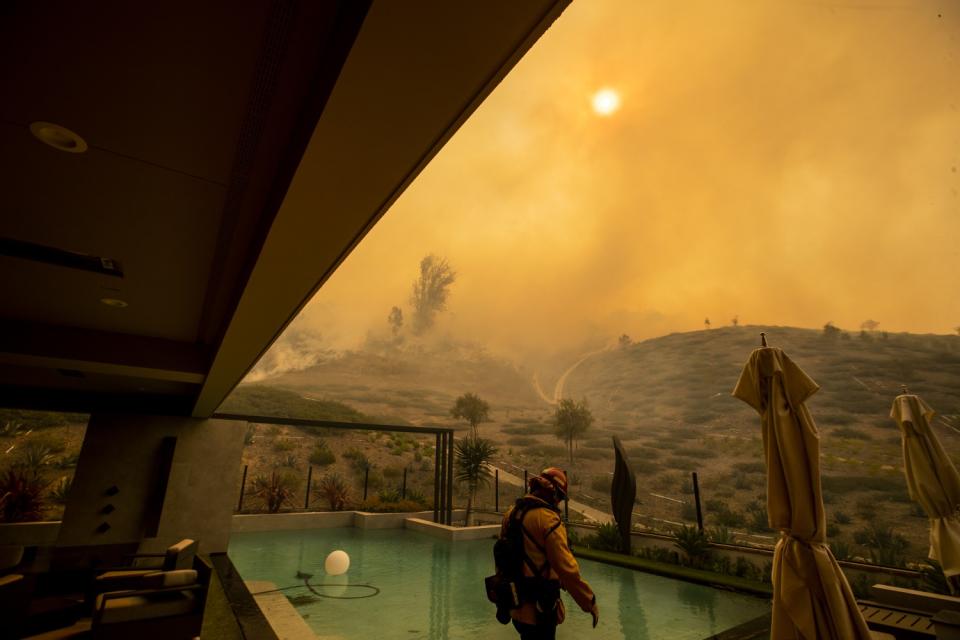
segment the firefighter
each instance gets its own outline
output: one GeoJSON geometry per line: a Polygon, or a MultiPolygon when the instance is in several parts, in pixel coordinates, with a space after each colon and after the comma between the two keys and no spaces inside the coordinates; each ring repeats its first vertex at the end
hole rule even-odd
{"type": "Polygon", "coordinates": [[[592,614],[594,628],[600,616],[595,596],[590,587],[581,577],[578,564],[569,548],[566,530],[561,520],[559,505],[568,496],[568,485],[565,471],[551,466],[529,480],[529,492],[512,507],[504,516],[500,537],[505,539],[512,520],[523,527],[523,584],[521,605],[510,612],[513,624],[523,640],[554,640],[557,626],[565,619],[565,611],[559,588],[567,590],[583,611],[592,614]]]}

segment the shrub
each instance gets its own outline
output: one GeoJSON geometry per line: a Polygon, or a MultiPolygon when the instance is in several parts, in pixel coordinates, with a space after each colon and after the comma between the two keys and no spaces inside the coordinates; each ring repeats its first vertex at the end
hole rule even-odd
{"type": "Polygon", "coordinates": [[[718,526],[718,527],[707,529],[707,536],[710,542],[720,544],[732,544],[734,541],[734,536],[730,529],[725,526],[718,526]]]}
{"type": "Polygon", "coordinates": [[[840,533],[840,529],[838,525],[832,522],[827,524],[826,531],[826,536],[831,538],[836,536],[840,533]]]}
{"type": "Polygon", "coordinates": [[[325,442],[321,440],[316,443],[309,457],[309,461],[311,465],[320,466],[328,466],[332,464],[336,461],[336,457],[325,442]]]}
{"type": "Polygon", "coordinates": [[[406,492],[406,499],[415,503],[423,507],[428,507],[430,503],[424,493],[418,489],[408,488],[406,492]]]}
{"type": "Polygon", "coordinates": [[[388,479],[393,479],[400,478],[403,473],[403,467],[399,465],[389,465],[384,467],[382,471],[383,476],[388,479]]]}
{"type": "Polygon", "coordinates": [[[849,427],[834,428],[830,433],[831,436],[835,436],[843,438],[866,440],[872,440],[872,436],[867,433],[857,429],[849,427]]]}
{"type": "Polygon", "coordinates": [[[752,530],[762,532],[770,531],[769,521],[767,507],[765,501],[759,498],[752,501],[747,505],[748,523],[748,527],[752,530]]]}
{"type": "Polygon", "coordinates": [[[842,525],[851,524],[852,518],[843,511],[838,510],[834,512],[834,522],[837,524],[842,525]]]}
{"type": "Polygon", "coordinates": [[[835,558],[839,561],[849,560],[853,557],[851,545],[846,541],[838,539],[829,543],[829,546],[835,558]]]}
{"type": "Polygon", "coordinates": [[[41,518],[44,504],[42,496],[44,485],[41,479],[34,473],[23,468],[9,469],[0,476],[0,522],[20,522],[37,520],[41,518]]]}
{"type": "Polygon", "coordinates": [[[879,565],[895,567],[905,566],[905,553],[909,547],[909,541],[903,536],[897,533],[889,526],[873,523],[868,527],[855,532],[855,540],[868,548],[872,562],[879,565]]]}
{"type": "Polygon", "coordinates": [[[764,462],[740,462],[733,465],[734,469],[740,472],[748,474],[764,474],[766,470],[764,462]]]}
{"type": "Polygon", "coordinates": [[[756,484],[756,483],[751,476],[741,472],[737,472],[733,474],[733,484],[736,489],[741,490],[748,490],[753,488],[756,484]]]}
{"type": "Polygon", "coordinates": [[[325,500],[332,511],[342,511],[348,499],[349,493],[346,482],[338,474],[330,474],[322,477],[319,481],[314,484],[314,490],[317,495],[325,500]]]}
{"type": "Polygon", "coordinates": [[[742,514],[731,509],[726,503],[721,500],[716,499],[706,500],[706,507],[708,514],[710,514],[716,523],[722,527],[742,527],[745,523],[745,519],[742,514]]]}
{"type": "Polygon", "coordinates": [[[65,476],[60,478],[57,482],[52,485],[48,493],[49,497],[55,502],[59,504],[66,504],[68,497],[70,487],[72,482],[71,478],[65,476]]]}
{"type": "Polygon", "coordinates": [[[297,457],[293,454],[286,454],[281,460],[280,466],[292,469],[296,469],[297,463],[297,457]]]}
{"type": "Polygon", "coordinates": [[[26,444],[20,454],[19,465],[36,474],[44,467],[50,465],[54,462],[53,452],[47,445],[42,442],[31,441],[26,444]]]}
{"type": "Polygon", "coordinates": [[[67,469],[75,467],[79,460],[79,452],[75,453],[70,453],[62,456],[54,461],[55,466],[60,469],[67,469]]]}
{"type": "Polygon", "coordinates": [[[593,477],[590,485],[592,490],[606,494],[610,493],[612,485],[612,477],[608,475],[605,474],[599,475],[593,477]]]}
{"type": "Polygon", "coordinates": [[[64,438],[47,433],[42,433],[44,434],[35,435],[31,441],[36,445],[44,447],[49,450],[50,453],[54,454],[63,453],[66,449],[66,441],[64,438]]]}
{"type": "Polygon", "coordinates": [[[589,536],[584,539],[584,544],[590,548],[609,551],[619,552],[621,545],[621,535],[615,523],[603,523],[598,528],[595,534],[589,536]]]}
{"type": "Polygon", "coordinates": [[[699,567],[703,565],[710,553],[709,540],[704,532],[695,527],[689,527],[684,525],[674,533],[675,540],[674,545],[683,551],[686,556],[689,565],[695,567],[699,567]]]}
{"type": "Polygon", "coordinates": [[[383,489],[379,491],[378,496],[380,502],[385,503],[398,503],[401,499],[400,491],[396,489],[383,489]]]}
{"type": "Polygon", "coordinates": [[[868,498],[859,498],[856,503],[856,511],[858,515],[868,521],[873,520],[876,516],[877,508],[875,500],[868,498]]]}
{"type": "Polygon", "coordinates": [[[280,453],[292,451],[296,448],[296,444],[292,441],[287,439],[279,439],[274,442],[272,447],[274,451],[280,453]]]}
{"type": "Polygon", "coordinates": [[[253,424],[249,424],[244,436],[244,446],[249,446],[254,442],[254,438],[256,433],[256,426],[253,424]]]}
{"type": "Polygon", "coordinates": [[[261,475],[254,478],[252,486],[254,495],[262,500],[266,509],[270,513],[276,513],[285,505],[292,506],[291,500],[295,495],[296,478],[289,474],[282,474],[274,470],[269,477],[261,475]]]}

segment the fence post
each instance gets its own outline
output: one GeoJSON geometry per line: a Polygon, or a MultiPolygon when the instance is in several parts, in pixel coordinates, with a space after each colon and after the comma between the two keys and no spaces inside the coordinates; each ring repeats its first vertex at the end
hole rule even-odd
{"type": "Polygon", "coordinates": [[[499,469],[495,469],[495,510],[498,514],[499,512],[499,469]]]}
{"type": "Polygon", "coordinates": [[[245,486],[247,475],[248,469],[248,465],[244,465],[241,484],[240,493],[237,510],[238,512],[242,511],[242,507],[244,498],[245,486]]]}
{"type": "Polygon", "coordinates": [[[703,530],[703,520],[700,495],[697,472],[692,472],[692,479],[696,509],[696,514],[698,530],[702,532],[703,530]]]}
{"type": "Polygon", "coordinates": [[[365,469],[364,485],[363,500],[366,501],[367,499],[368,488],[369,472],[369,463],[365,469]]]}
{"type": "Polygon", "coordinates": [[[453,432],[451,429],[448,434],[448,457],[446,470],[448,478],[447,483],[447,512],[446,525],[452,525],[453,495],[453,480],[454,450],[455,444],[453,432]]]}
{"type": "Polygon", "coordinates": [[[523,483],[523,487],[521,489],[521,496],[526,494],[528,485],[528,474],[526,469],[524,469],[523,483]]]}
{"type": "Polygon", "coordinates": [[[308,466],[307,484],[306,488],[304,510],[309,509],[309,504],[311,487],[312,477],[312,465],[308,466]]]}
{"type": "Polygon", "coordinates": [[[401,495],[401,499],[406,500],[407,474],[407,469],[408,468],[404,467],[403,472],[403,477],[401,495]]]}
{"type": "Polygon", "coordinates": [[[434,515],[433,520],[436,524],[439,522],[440,506],[439,508],[440,493],[440,456],[441,434],[438,432],[435,437],[435,450],[434,473],[434,515]]]}

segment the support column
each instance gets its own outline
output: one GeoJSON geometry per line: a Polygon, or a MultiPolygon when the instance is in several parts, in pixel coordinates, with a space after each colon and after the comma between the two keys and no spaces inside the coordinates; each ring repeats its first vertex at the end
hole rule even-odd
{"type": "Polygon", "coordinates": [[[437,432],[435,440],[434,480],[433,522],[438,523],[440,520],[440,483],[441,481],[440,468],[441,434],[437,432]]]}

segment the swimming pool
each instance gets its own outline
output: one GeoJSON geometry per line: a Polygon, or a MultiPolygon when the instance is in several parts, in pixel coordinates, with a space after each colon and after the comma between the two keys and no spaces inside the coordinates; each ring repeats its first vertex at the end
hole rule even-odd
{"type": "MultiPolygon", "coordinates": [[[[494,619],[494,607],[486,600],[482,578],[492,572],[492,539],[451,543],[405,529],[342,529],[233,533],[228,554],[244,579],[272,581],[292,598],[297,610],[317,635],[357,639],[393,640],[403,638],[414,640],[516,639],[512,626],[502,626],[494,619]],[[296,576],[311,573],[310,584],[337,582],[325,575],[323,565],[328,552],[343,548],[352,558],[346,578],[350,585],[368,584],[376,588],[336,586],[314,588],[317,594],[351,596],[355,599],[317,598],[296,576]]],[[[585,560],[580,560],[582,574],[595,590],[602,615],[597,629],[590,628],[590,616],[582,613],[565,592],[568,617],[558,633],[559,638],[652,640],[656,639],[699,640],[763,614],[770,607],[765,600],[585,560]]]]}

